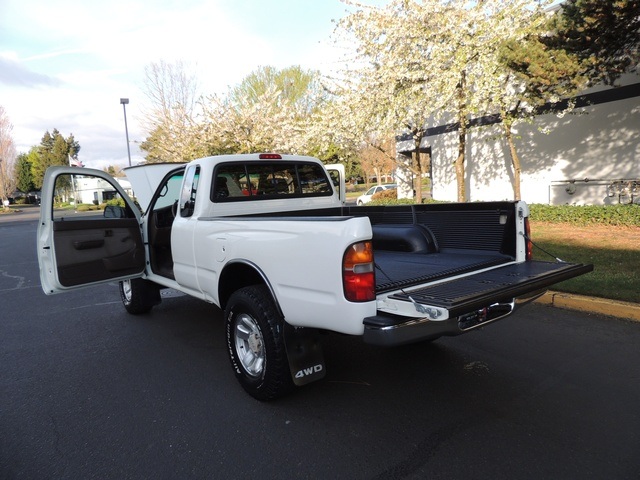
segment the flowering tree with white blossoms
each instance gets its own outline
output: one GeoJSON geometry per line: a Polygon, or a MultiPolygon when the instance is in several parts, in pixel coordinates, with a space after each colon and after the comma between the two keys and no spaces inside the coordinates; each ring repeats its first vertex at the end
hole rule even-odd
{"type": "MultiPolygon", "coordinates": [[[[357,44],[357,53],[352,67],[345,69],[342,94],[343,111],[352,112],[351,118],[340,117],[350,124],[349,128],[364,132],[368,128],[377,131],[410,131],[414,141],[414,174],[421,175],[423,171],[418,151],[428,124],[454,117],[458,126],[458,154],[455,164],[459,202],[467,200],[465,186],[466,136],[470,121],[474,115],[487,113],[488,108],[500,110],[496,105],[498,91],[505,88],[506,65],[499,62],[501,46],[507,41],[525,36],[540,25],[535,20],[541,13],[540,6],[533,6],[529,0],[485,0],[478,2],[463,0],[393,0],[382,8],[344,1],[357,9],[338,22],[340,38],[357,44]]],[[[421,199],[420,182],[416,182],[416,198],[421,199]]]]}
{"type": "Polygon", "coordinates": [[[235,153],[248,153],[260,151],[278,152],[282,150],[284,140],[288,131],[292,129],[292,115],[288,106],[277,107],[280,92],[272,86],[250,103],[235,104],[228,99],[217,96],[208,96],[203,104],[204,118],[203,124],[206,129],[207,143],[212,144],[218,144],[222,150],[235,153]]]}
{"type": "Polygon", "coordinates": [[[237,153],[246,153],[262,151],[305,154],[313,148],[315,132],[310,125],[320,105],[324,100],[322,91],[317,85],[317,72],[304,72],[298,67],[292,67],[282,70],[277,70],[272,67],[262,67],[249,75],[225,97],[214,95],[206,97],[202,102],[203,116],[202,122],[203,136],[209,145],[217,145],[219,150],[237,153]]]}

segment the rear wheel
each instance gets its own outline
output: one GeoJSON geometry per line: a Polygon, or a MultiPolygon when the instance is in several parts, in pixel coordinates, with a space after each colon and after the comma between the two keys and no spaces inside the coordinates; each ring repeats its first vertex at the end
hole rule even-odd
{"type": "Polygon", "coordinates": [[[128,313],[133,314],[143,314],[149,312],[155,305],[159,304],[161,300],[159,292],[159,287],[155,284],[146,280],[140,279],[131,279],[119,281],[119,289],[122,302],[128,313]]]}
{"type": "Polygon", "coordinates": [[[284,338],[284,321],[277,309],[270,293],[265,286],[257,285],[242,288],[231,295],[225,311],[225,327],[229,357],[237,378],[245,391],[258,400],[265,401],[280,397],[291,391],[294,386],[289,367],[284,338]]]}

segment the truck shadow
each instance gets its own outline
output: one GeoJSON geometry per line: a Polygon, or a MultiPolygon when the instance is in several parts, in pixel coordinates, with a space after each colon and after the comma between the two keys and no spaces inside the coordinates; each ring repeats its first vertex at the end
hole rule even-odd
{"type": "MultiPolygon", "coordinates": [[[[455,348],[462,337],[445,337],[434,341],[389,348],[367,345],[358,337],[328,333],[321,336],[327,372],[326,377],[320,381],[295,390],[290,396],[265,405],[278,405],[282,407],[315,404],[323,404],[330,399],[333,404],[347,407],[355,401],[357,405],[376,404],[381,401],[395,403],[401,398],[410,404],[414,401],[424,406],[426,402],[467,398],[470,390],[477,387],[478,383],[486,383],[491,377],[488,367],[481,362],[472,360],[462,349],[455,348]]],[[[159,335],[188,349],[207,349],[209,367],[231,381],[223,388],[240,392],[250,401],[254,401],[243,392],[233,377],[227,356],[222,311],[214,306],[183,295],[164,299],[161,306],[155,308],[151,314],[135,318],[141,325],[152,324],[159,335]]]]}

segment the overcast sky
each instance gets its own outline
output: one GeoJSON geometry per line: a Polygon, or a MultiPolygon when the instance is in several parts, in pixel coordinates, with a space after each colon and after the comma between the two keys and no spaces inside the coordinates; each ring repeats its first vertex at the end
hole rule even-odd
{"type": "Polygon", "coordinates": [[[331,44],[332,20],[344,17],[347,7],[338,0],[26,0],[0,0],[0,101],[14,127],[13,135],[19,153],[27,152],[31,146],[39,144],[45,131],[57,128],[65,138],[72,134],[81,146],[79,157],[88,167],[102,168],[108,165],[124,166],[128,164],[121,97],[128,97],[127,113],[133,165],[143,159],[137,145],[146,135],[139,125],[140,110],[145,100],[143,86],[145,65],[162,60],[169,62],[184,61],[196,75],[201,94],[222,93],[260,66],[270,65],[280,68],[294,65],[326,71],[334,66],[340,54],[331,44]]]}

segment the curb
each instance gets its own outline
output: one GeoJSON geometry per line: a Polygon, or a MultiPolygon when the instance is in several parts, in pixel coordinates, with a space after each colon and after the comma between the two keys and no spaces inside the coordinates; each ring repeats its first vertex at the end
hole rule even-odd
{"type": "Polygon", "coordinates": [[[548,291],[535,302],[555,307],[605,315],[636,321],[640,321],[640,305],[633,303],[612,300],[594,297],[590,297],[558,292],[548,291]]]}

